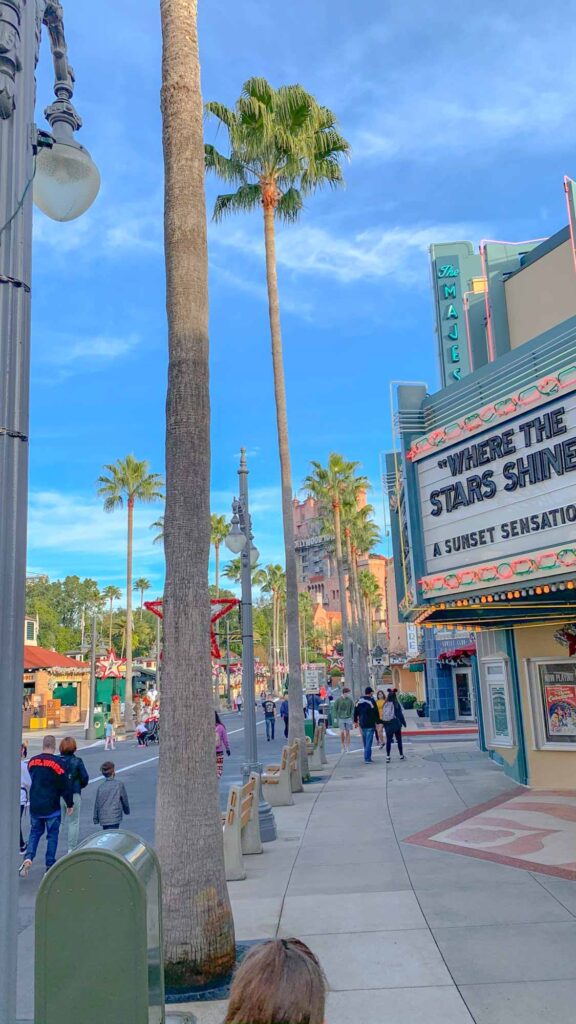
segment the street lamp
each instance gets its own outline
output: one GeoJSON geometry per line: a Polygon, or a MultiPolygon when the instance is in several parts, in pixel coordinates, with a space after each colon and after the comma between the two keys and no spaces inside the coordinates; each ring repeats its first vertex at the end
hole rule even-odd
{"type": "Polygon", "coordinates": [[[30,318],[32,229],[32,192],[38,205],[54,220],[68,220],[86,210],[98,192],[99,175],[86,150],[74,141],[74,132],[82,125],[72,103],[74,76],[68,63],[61,5],[57,0],[0,0],[0,559],[0,651],[0,691],[4,697],[0,722],[0,821],[0,865],[0,1024],[12,1024],[16,1016],[17,888],[16,884],[20,773],[19,756],[22,722],[22,656],[24,629],[29,400],[30,318]],[[34,127],[35,69],[43,23],[48,29],[55,74],[55,101],[45,110],[51,132],[39,131],[34,127]]]}
{"type": "MultiPolygon", "coordinates": [[[[233,513],[229,533],[225,542],[230,551],[241,556],[241,615],[242,637],[242,692],[245,715],[244,726],[244,754],[243,779],[245,783],[253,771],[261,775],[262,765],[258,759],[255,698],[254,660],[251,569],[257,564],[259,553],[253,542],[251,517],[249,511],[246,451],[242,448],[238,472],[239,478],[239,498],[233,499],[233,513]]],[[[269,842],[276,839],[276,825],[271,807],[263,798],[260,786],[259,803],[259,817],[262,842],[269,842]]]]}

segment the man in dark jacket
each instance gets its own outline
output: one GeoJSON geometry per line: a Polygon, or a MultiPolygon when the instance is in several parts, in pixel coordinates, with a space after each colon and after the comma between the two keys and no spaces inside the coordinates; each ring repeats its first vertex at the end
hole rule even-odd
{"type": "Polygon", "coordinates": [[[365,763],[372,763],[372,746],[374,738],[376,725],[379,721],[379,714],[377,705],[373,695],[373,690],[370,686],[366,687],[364,696],[357,701],[354,712],[354,723],[355,727],[359,726],[362,734],[364,753],[364,759],[365,763]]]}
{"type": "Polygon", "coordinates": [[[47,841],[45,862],[47,871],[55,863],[61,820],[60,799],[64,800],[67,814],[71,816],[73,809],[73,795],[62,758],[55,755],[56,743],[54,736],[44,736],[42,753],[31,758],[28,765],[32,781],[30,793],[30,833],[24,859],[19,872],[22,877],[27,876],[36,854],[40,839],[46,829],[47,841]]]}

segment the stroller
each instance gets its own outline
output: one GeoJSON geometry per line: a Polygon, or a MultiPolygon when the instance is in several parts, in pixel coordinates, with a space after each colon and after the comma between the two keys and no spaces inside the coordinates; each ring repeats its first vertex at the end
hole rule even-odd
{"type": "Polygon", "coordinates": [[[145,722],[147,726],[147,732],[145,736],[145,745],[148,746],[152,743],[159,743],[159,723],[158,719],[153,718],[145,722]]]}

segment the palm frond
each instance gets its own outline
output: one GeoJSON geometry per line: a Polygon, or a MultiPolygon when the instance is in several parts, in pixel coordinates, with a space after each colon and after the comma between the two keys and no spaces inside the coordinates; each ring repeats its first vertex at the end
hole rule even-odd
{"type": "Polygon", "coordinates": [[[272,109],[277,93],[267,80],[261,77],[252,77],[245,82],[242,88],[242,96],[248,98],[248,97],[256,100],[270,110],[272,109]]]}
{"type": "Polygon", "coordinates": [[[246,181],[246,170],[240,161],[235,157],[226,157],[219,153],[213,145],[205,144],[205,166],[207,171],[212,171],[223,180],[235,183],[242,183],[246,181]]]}
{"type": "Polygon", "coordinates": [[[234,127],[236,120],[236,115],[234,111],[222,104],[216,101],[210,101],[205,104],[205,113],[214,117],[227,127],[229,129],[234,127]]]}
{"type": "Polygon", "coordinates": [[[292,187],[282,194],[276,208],[276,216],[281,220],[287,222],[292,222],[296,221],[303,206],[302,196],[299,190],[292,187]]]}
{"type": "Polygon", "coordinates": [[[238,189],[235,193],[219,195],[215,202],[213,214],[213,219],[216,223],[221,220],[226,216],[239,211],[245,212],[251,210],[261,202],[261,190],[259,185],[251,184],[245,184],[238,189]]]}

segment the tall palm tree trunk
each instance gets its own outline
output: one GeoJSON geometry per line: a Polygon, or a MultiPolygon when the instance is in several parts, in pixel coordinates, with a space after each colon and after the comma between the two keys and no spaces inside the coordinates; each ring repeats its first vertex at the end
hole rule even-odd
{"type": "Polygon", "coordinates": [[[169,357],[166,421],[166,470],[164,636],[162,719],[163,742],[160,751],[156,815],[156,845],[162,866],[163,888],[165,966],[168,983],[184,988],[217,979],[231,970],[235,957],[234,928],[225,877],[222,834],[214,746],[214,717],[211,674],[208,572],[210,541],[210,415],[208,381],[208,295],[202,104],[197,29],[197,0],[161,0],[163,55],[161,101],[165,174],[165,247],[169,357]]]}
{"type": "Polygon", "coordinates": [[[281,472],[282,502],[286,579],[286,614],[288,637],[288,661],[290,666],[289,685],[289,741],[300,739],[302,773],[306,779],[309,775],[304,733],[304,720],[302,710],[302,678],[301,674],[296,557],[294,543],[292,479],[289,446],[287,413],[275,247],[275,207],[277,200],[276,189],[270,194],[263,190],[263,200],[266,270],[273,366],[278,438],[281,472]]]}
{"type": "Polygon", "coordinates": [[[277,687],[278,663],[278,622],[277,607],[278,603],[277,599],[277,595],[275,591],[273,591],[272,602],[272,638],[273,652],[273,679],[272,688],[275,693],[277,687]]]}
{"type": "Polygon", "coordinates": [[[126,669],[124,726],[126,733],[132,733],[134,728],[133,715],[132,686],[132,585],[133,563],[133,528],[134,500],[130,497],[127,502],[127,590],[126,613],[126,669]]]}
{"type": "Polygon", "coordinates": [[[110,598],[109,626],[109,649],[112,649],[112,630],[113,608],[113,598],[110,598]]]}
{"type": "Polygon", "coordinates": [[[346,544],[346,557],[348,569],[348,590],[350,606],[351,633],[354,652],[353,667],[353,673],[356,691],[367,684],[361,663],[361,646],[356,586],[353,573],[351,540],[349,527],[345,527],[344,532],[346,544]]]}
{"type": "Polygon", "coordinates": [[[220,557],[219,553],[220,549],[220,542],[216,542],[214,545],[215,553],[215,595],[217,599],[219,596],[219,589],[220,567],[220,557]]]}
{"type": "Polygon", "coordinates": [[[350,635],[344,572],[341,532],[341,509],[338,502],[334,501],[332,505],[335,537],[335,553],[339,586],[339,595],[341,612],[343,653],[344,661],[344,676],[346,683],[351,686],[354,698],[357,694],[353,671],[350,644],[350,635]]]}

